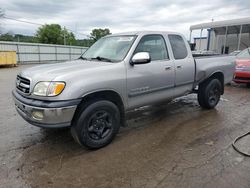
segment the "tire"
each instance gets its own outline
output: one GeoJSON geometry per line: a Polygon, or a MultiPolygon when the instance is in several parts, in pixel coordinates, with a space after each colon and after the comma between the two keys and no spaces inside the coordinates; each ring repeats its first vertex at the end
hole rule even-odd
{"type": "Polygon", "coordinates": [[[247,87],[250,88],[250,83],[247,83],[247,87]]]}
{"type": "Polygon", "coordinates": [[[220,97],[222,93],[222,87],[223,87],[221,83],[218,79],[211,79],[207,81],[201,84],[200,84],[198,92],[198,102],[201,107],[207,109],[213,109],[218,103],[220,101],[220,97]]]}
{"type": "Polygon", "coordinates": [[[120,113],[119,109],[115,104],[110,101],[104,100],[99,100],[91,102],[87,105],[82,104],[79,109],[79,110],[74,118],[71,129],[71,133],[76,142],[77,142],[81,145],[86,147],[90,149],[97,149],[105,146],[111,142],[114,138],[118,132],[120,127],[120,113]]]}

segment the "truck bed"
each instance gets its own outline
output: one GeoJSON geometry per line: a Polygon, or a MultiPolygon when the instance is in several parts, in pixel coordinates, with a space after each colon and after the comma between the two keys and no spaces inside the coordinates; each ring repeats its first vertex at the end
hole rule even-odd
{"type": "Polygon", "coordinates": [[[224,84],[226,84],[232,81],[234,73],[235,67],[235,58],[234,56],[222,55],[216,55],[214,56],[204,56],[194,57],[195,64],[196,68],[195,81],[196,85],[197,85],[204,80],[214,73],[214,71],[223,73],[224,77],[224,84]]]}

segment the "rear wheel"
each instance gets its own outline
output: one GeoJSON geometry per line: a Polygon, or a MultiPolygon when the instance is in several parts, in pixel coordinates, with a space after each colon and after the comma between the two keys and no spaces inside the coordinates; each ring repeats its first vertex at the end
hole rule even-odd
{"type": "Polygon", "coordinates": [[[94,101],[89,104],[90,105],[84,106],[79,110],[78,114],[73,121],[72,125],[71,130],[72,135],[77,142],[81,145],[85,146],[91,149],[96,149],[105,146],[111,142],[118,132],[120,127],[120,112],[117,106],[113,103],[109,101],[105,100],[97,100],[99,101],[94,101]]]}
{"type": "Polygon", "coordinates": [[[220,81],[219,80],[214,78],[215,79],[211,79],[201,84],[200,84],[198,92],[198,101],[201,107],[207,109],[211,109],[215,107],[218,103],[219,102],[222,91],[222,87],[223,87],[220,81]]]}
{"type": "Polygon", "coordinates": [[[247,87],[250,88],[250,83],[247,83],[247,87]]]}

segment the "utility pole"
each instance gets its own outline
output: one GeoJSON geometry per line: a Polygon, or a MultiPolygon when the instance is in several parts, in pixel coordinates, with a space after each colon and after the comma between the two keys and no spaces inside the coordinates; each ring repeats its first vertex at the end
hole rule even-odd
{"type": "Polygon", "coordinates": [[[64,45],[66,45],[66,30],[64,25],[63,38],[64,36],[64,45]]]}
{"type": "Polygon", "coordinates": [[[2,31],[1,33],[2,30],[2,26],[1,28],[2,24],[2,18],[4,18],[4,11],[1,7],[0,9],[0,20],[1,18],[0,27],[0,34],[2,34],[2,31]]]}
{"type": "MultiPolygon", "coordinates": [[[[77,23],[75,23],[75,35],[78,35],[77,34],[77,23]]],[[[78,36],[74,36],[76,37],[78,36]]]]}

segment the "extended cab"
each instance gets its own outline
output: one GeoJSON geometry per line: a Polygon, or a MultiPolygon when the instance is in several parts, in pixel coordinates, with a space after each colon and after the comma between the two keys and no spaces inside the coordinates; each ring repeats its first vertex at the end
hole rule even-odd
{"type": "Polygon", "coordinates": [[[111,142],[119,130],[120,126],[124,123],[126,111],[142,106],[157,103],[163,101],[168,101],[180,96],[191,93],[197,93],[200,106],[207,109],[214,108],[220,100],[220,96],[224,93],[224,84],[229,83],[233,78],[235,67],[235,61],[233,56],[219,56],[199,57],[194,59],[190,50],[189,45],[185,38],[181,34],[172,32],[132,32],[110,35],[102,38],[89,48],[78,60],[62,63],[43,65],[29,68],[19,73],[16,80],[16,88],[13,93],[16,108],[19,114],[28,122],[36,126],[48,128],[71,127],[72,136],[80,144],[92,148],[99,148],[104,146],[111,142]]]}

